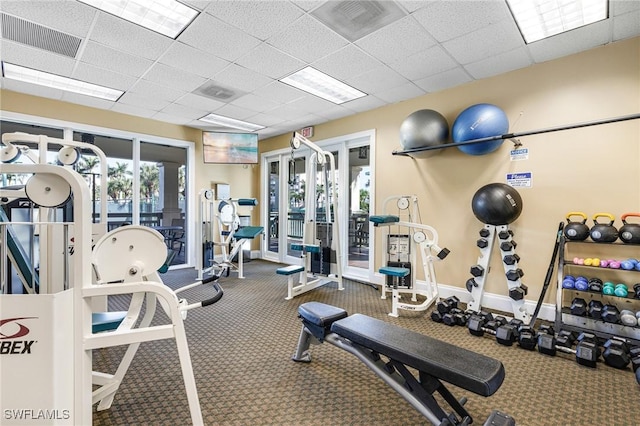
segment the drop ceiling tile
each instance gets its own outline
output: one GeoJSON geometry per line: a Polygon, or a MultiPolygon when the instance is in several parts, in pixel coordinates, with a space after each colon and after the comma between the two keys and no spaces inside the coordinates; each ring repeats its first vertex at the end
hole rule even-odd
{"type": "Polygon", "coordinates": [[[304,127],[315,125],[323,121],[322,117],[312,114],[308,114],[306,115],[292,119],[287,123],[287,127],[294,130],[298,130],[304,127]]]}
{"type": "Polygon", "coordinates": [[[375,59],[354,45],[350,44],[339,50],[313,63],[313,67],[339,80],[343,81],[351,76],[362,74],[374,68],[381,66],[381,62],[375,59]]]}
{"type": "Polygon", "coordinates": [[[193,120],[190,118],[183,118],[175,114],[167,114],[163,112],[158,112],[151,117],[152,118],[158,121],[170,123],[180,125],[186,125],[193,120]]]}
{"type": "Polygon", "coordinates": [[[292,22],[303,14],[302,10],[289,2],[281,1],[264,1],[246,0],[244,1],[228,1],[212,2],[205,10],[206,13],[210,14],[223,21],[228,23],[261,40],[265,40],[285,26],[292,22]]]}
{"type": "Polygon", "coordinates": [[[71,92],[65,92],[60,100],[64,101],[94,108],[109,110],[114,104],[114,102],[94,97],[71,92]]]}
{"type": "Polygon", "coordinates": [[[414,84],[410,82],[394,88],[376,92],[374,94],[376,97],[388,103],[394,103],[424,95],[426,93],[414,84]]]}
{"type": "Polygon", "coordinates": [[[278,81],[275,81],[267,85],[259,88],[253,91],[254,94],[279,103],[287,103],[304,96],[306,93],[291,86],[285,84],[278,81]]]}
{"type": "Polygon", "coordinates": [[[206,115],[210,112],[208,109],[204,109],[196,108],[177,103],[173,103],[160,110],[163,114],[177,116],[181,118],[187,119],[187,121],[198,119],[206,115]]]}
{"type": "Polygon", "coordinates": [[[288,121],[299,118],[303,116],[308,114],[307,112],[291,106],[287,104],[288,105],[281,105],[273,109],[266,111],[267,114],[281,118],[288,121]]]}
{"type": "Polygon", "coordinates": [[[305,62],[310,63],[319,59],[341,48],[348,44],[346,40],[308,15],[304,15],[277,34],[268,39],[267,42],[273,46],[305,62]]]}
{"type": "Polygon", "coordinates": [[[10,79],[2,77],[3,83],[3,88],[10,91],[13,91],[30,95],[59,100],[61,99],[64,93],[62,90],[47,87],[10,79]]]}
{"type": "Polygon", "coordinates": [[[538,63],[562,57],[608,43],[610,39],[610,21],[601,21],[593,24],[550,37],[527,45],[529,51],[535,62],[538,63]]]}
{"type": "Polygon", "coordinates": [[[243,91],[249,92],[266,85],[273,81],[272,79],[249,69],[235,64],[232,64],[215,75],[213,79],[217,82],[234,87],[243,91]]]}
{"type": "Polygon", "coordinates": [[[126,91],[138,80],[134,77],[128,76],[87,64],[83,63],[79,63],[73,73],[72,78],[78,80],[87,82],[111,88],[126,91]]]}
{"type": "Polygon", "coordinates": [[[9,1],[3,0],[0,9],[2,12],[34,22],[50,28],[70,34],[79,37],[85,37],[90,29],[94,16],[98,13],[96,9],[75,1],[9,1]]]}
{"type": "Polygon", "coordinates": [[[172,39],[125,20],[104,12],[100,12],[90,35],[90,39],[99,43],[130,54],[148,59],[155,60],[166,50],[173,41],[172,39]]]}
{"type": "Polygon", "coordinates": [[[181,2],[197,10],[202,11],[212,2],[209,0],[181,0],[181,2]]]}
{"type": "Polygon", "coordinates": [[[205,97],[197,95],[190,93],[188,93],[183,96],[175,101],[175,103],[196,109],[204,110],[210,112],[220,108],[224,105],[224,103],[205,97]]]}
{"type": "Polygon", "coordinates": [[[331,108],[326,109],[316,112],[315,114],[323,118],[328,120],[332,120],[341,118],[346,117],[350,115],[353,115],[353,111],[341,105],[335,105],[331,108]]]}
{"type": "Polygon", "coordinates": [[[122,104],[131,106],[147,110],[151,110],[156,112],[161,110],[170,104],[171,102],[158,97],[150,97],[147,93],[141,94],[133,92],[127,92],[121,96],[116,104],[122,104]]]}
{"type": "Polygon", "coordinates": [[[131,76],[138,77],[142,76],[150,67],[153,63],[153,61],[137,56],[132,55],[92,41],[87,41],[81,56],[79,58],[80,61],[119,73],[131,76]]]}
{"type": "Polygon", "coordinates": [[[389,66],[409,80],[415,80],[439,73],[446,70],[454,68],[458,65],[439,45],[437,45],[422,51],[391,64],[389,66]]]}
{"type": "Polygon", "coordinates": [[[41,49],[35,48],[3,39],[0,42],[0,51],[2,54],[2,61],[59,75],[69,77],[73,69],[75,62],[73,59],[62,55],[58,55],[41,49]]]}
{"type": "Polygon", "coordinates": [[[533,65],[533,62],[526,49],[522,47],[473,63],[469,64],[464,67],[474,79],[479,79],[486,78],[533,65]]]}
{"type": "Polygon", "coordinates": [[[347,83],[360,90],[368,94],[394,87],[396,87],[408,82],[408,80],[392,69],[386,66],[380,66],[362,74],[346,80],[347,83]]]}
{"type": "Polygon", "coordinates": [[[296,5],[302,9],[306,11],[309,11],[319,6],[325,2],[325,0],[293,0],[290,2],[296,5]]]}
{"type": "Polygon", "coordinates": [[[477,61],[524,46],[524,42],[514,21],[510,20],[504,20],[502,21],[441,44],[453,57],[458,62],[464,65],[477,61]]]}
{"type": "Polygon", "coordinates": [[[117,102],[112,106],[111,111],[112,111],[129,115],[137,116],[146,118],[150,118],[157,114],[157,110],[148,109],[141,107],[129,104],[125,104],[117,102]]]}
{"type": "Polygon", "coordinates": [[[356,44],[369,54],[385,63],[390,63],[401,59],[433,46],[435,42],[425,29],[420,25],[410,16],[407,16],[357,41],[356,44]]]}
{"type": "Polygon", "coordinates": [[[237,60],[236,64],[274,79],[278,79],[290,74],[304,67],[307,64],[281,51],[266,43],[261,44],[237,60]]]}
{"type": "Polygon", "coordinates": [[[398,3],[404,7],[407,11],[411,13],[416,11],[417,10],[428,6],[432,3],[434,3],[434,1],[430,0],[400,0],[396,2],[398,3]]]}
{"type": "Polygon", "coordinates": [[[267,98],[260,97],[250,93],[233,100],[230,104],[243,108],[257,112],[262,112],[267,110],[272,109],[280,105],[280,103],[266,99],[267,98]]]}
{"type": "Polygon", "coordinates": [[[259,123],[265,126],[271,126],[279,124],[284,122],[285,120],[280,117],[268,114],[269,113],[259,113],[252,116],[247,117],[247,121],[254,123],[259,123]]]}
{"type": "Polygon", "coordinates": [[[360,98],[342,104],[346,109],[351,110],[355,112],[362,112],[374,109],[385,105],[387,103],[372,95],[360,98]]]}
{"type": "Polygon", "coordinates": [[[326,100],[313,95],[306,95],[292,102],[286,104],[288,107],[292,107],[300,110],[306,112],[311,113],[318,114],[322,111],[332,109],[336,104],[326,100]]]}
{"type": "Polygon", "coordinates": [[[183,32],[178,38],[178,40],[197,49],[202,50],[229,61],[234,61],[238,58],[258,45],[261,42],[256,38],[248,34],[205,13],[201,13],[183,32]]]}
{"type": "MultiPolygon", "coordinates": [[[[636,10],[631,12],[618,16],[614,22],[613,27],[613,41],[620,40],[636,36],[640,33],[640,10],[636,10]]],[[[636,3],[640,6],[640,1],[636,3]]]]}
{"type": "Polygon", "coordinates": [[[211,54],[179,42],[174,42],[167,50],[158,61],[163,64],[186,71],[203,77],[208,78],[220,71],[230,64],[230,62],[211,54]]]}
{"type": "Polygon", "coordinates": [[[472,80],[462,67],[458,67],[451,70],[422,79],[415,81],[415,84],[424,90],[428,93],[438,92],[439,91],[466,83],[472,80]]]}
{"type": "MultiPolygon", "coordinates": [[[[218,115],[222,115],[223,116],[240,120],[246,120],[246,118],[250,116],[255,115],[256,111],[254,111],[244,108],[229,104],[226,104],[221,107],[215,110],[214,113],[218,115]]],[[[262,124],[260,123],[254,123],[257,124],[262,124]]]]}
{"type": "Polygon", "coordinates": [[[203,84],[206,80],[205,78],[180,69],[168,66],[160,63],[155,63],[143,77],[145,79],[160,84],[169,86],[181,90],[190,92],[203,84]]]}
{"type": "Polygon", "coordinates": [[[147,80],[139,80],[129,91],[140,95],[147,96],[154,99],[160,99],[172,102],[184,95],[185,95],[185,91],[177,89],[167,85],[160,84],[156,84],[147,80]]]}
{"type": "Polygon", "coordinates": [[[417,11],[411,15],[438,41],[444,42],[505,20],[513,20],[505,1],[484,0],[482,1],[438,1],[430,2],[428,6],[417,11]]]}

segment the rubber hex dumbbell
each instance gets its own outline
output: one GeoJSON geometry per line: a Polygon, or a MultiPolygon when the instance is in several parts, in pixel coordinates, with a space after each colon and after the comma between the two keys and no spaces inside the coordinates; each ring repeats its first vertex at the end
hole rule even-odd
{"type": "Polygon", "coordinates": [[[520,278],[524,276],[524,273],[522,269],[518,268],[507,271],[506,274],[505,274],[508,280],[512,281],[516,281],[520,278]]]}
{"type": "Polygon", "coordinates": [[[618,323],[620,319],[620,315],[619,311],[616,306],[607,304],[603,307],[602,314],[602,318],[605,322],[612,323],[618,323]]]}
{"type": "Polygon", "coordinates": [[[479,277],[483,275],[485,270],[484,269],[481,265],[475,265],[470,268],[470,273],[475,277],[479,277]]]}
{"type": "Polygon", "coordinates": [[[478,283],[476,282],[474,278],[471,278],[466,281],[465,286],[468,292],[472,292],[472,290],[474,287],[478,287],[478,283]]]}
{"type": "Polygon", "coordinates": [[[513,231],[509,230],[502,230],[504,231],[500,231],[498,234],[499,239],[504,240],[508,239],[511,236],[513,236],[513,231]]]}
{"type": "Polygon", "coordinates": [[[536,348],[537,342],[537,333],[535,329],[529,326],[523,326],[519,328],[518,345],[522,348],[528,350],[532,350],[536,348]]]}
{"type": "Polygon", "coordinates": [[[598,300],[591,300],[588,305],[588,315],[592,318],[598,320],[602,319],[602,314],[603,308],[604,306],[602,302],[598,300]]]}
{"type": "Polygon", "coordinates": [[[479,248],[483,249],[487,247],[489,243],[488,244],[488,240],[484,238],[481,238],[477,240],[477,243],[476,243],[479,248]]]}
{"type": "Polygon", "coordinates": [[[586,301],[582,298],[577,297],[573,299],[570,308],[571,315],[584,316],[587,314],[588,310],[588,306],[586,301]]]}
{"type": "Polygon", "coordinates": [[[516,248],[517,247],[517,243],[514,241],[505,241],[500,244],[500,249],[503,251],[511,251],[511,250],[516,248]]]}
{"type": "Polygon", "coordinates": [[[455,296],[451,296],[447,298],[438,302],[436,306],[436,309],[443,314],[450,312],[452,308],[458,308],[459,303],[459,299],[455,296]]]}
{"type": "Polygon", "coordinates": [[[489,236],[490,235],[490,231],[488,229],[484,228],[479,231],[479,235],[483,238],[485,238],[489,236]]]}
{"type": "Polygon", "coordinates": [[[633,287],[634,291],[634,298],[639,299],[640,299],[640,283],[635,283],[633,287]]]}
{"type": "Polygon", "coordinates": [[[575,355],[576,360],[579,364],[593,368],[595,368],[599,354],[597,343],[584,338],[578,341],[576,348],[575,350],[570,347],[559,345],[555,336],[550,334],[543,333],[538,335],[538,351],[543,354],[554,356],[556,355],[558,351],[568,353],[575,355]]]}
{"type": "Polygon", "coordinates": [[[508,265],[513,265],[517,263],[520,259],[520,257],[516,254],[507,254],[509,255],[505,255],[503,259],[503,262],[508,265]]]}
{"type": "Polygon", "coordinates": [[[614,368],[623,369],[627,367],[631,360],[628,346],[626,342],[615,338],[611,338],[604,343],[604,350],[602,355],[606,364],[614,368]]]}
{"type": "Polygon", "coordinates": [[[522,284],[520,286],[509,289],[509,295],[512,299],[517,301],[520,300],[524,299],[528,292],[528,288],[526,285],[522,284]]]}

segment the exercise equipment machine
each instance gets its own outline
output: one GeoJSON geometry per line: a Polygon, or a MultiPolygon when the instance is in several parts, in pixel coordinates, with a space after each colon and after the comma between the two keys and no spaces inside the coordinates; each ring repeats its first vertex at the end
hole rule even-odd
{"type": "MultiPolygon", "coordinates": [[[[65,280],[55,288],[44,281],[55,277],[40,264],[40,288],[47,288],[49,292],[26,295],[3,295],[0,299],[3,329],[3,347],[10,346],[12,351],[20,351],[2,359],[1,372],[3,385],[14,391],[0,393],[0,404],[5,410],[31,408],[42,411],[55,409],[57,424],[91,424],[93,403],[98,403],[98,409],[108,408],[140,343],[162,339],[175,339],[192,421],[195,425],[203,423],[183,322],[188,310],[210,305],[220,300],[223,291],[214,283],[214,295],[209,299],[193,303],[178,299],[176,293],[203,284],[199,282],[175,291],[162,284],[156,271],[166,260],[166,247],[162,236],[150,228],[134,226],[119,228],[97,240],[92,256],[91,199],[88,186],[82,177],[70,168],[47,164],[20,164],[15,162],[2,165],[1,173],[33,175],[27,184],[29,201],[39,206],[55,206],[68,200],[73,206],[73,215],[67,223],[50,214],[42,214],[31,224],[41,230],[59,227],[64,238],[58,239],[46,246],[63,254],[62,263],[65,280]],[[115,375],[92,371],[92,350],[113,346],[128,346],[115,375]],[[116,295],[131,295],[131,303],[126,317],[94,316],[93,301],[116,295]],[[157,301],[166,313],[165,324],[151,325],[157,301]],[[73,261],[68,243],[69,234],[74,238],[73,261]],[[140,307],[146,298],[144,313],[140,307]]],[[[4,261],[8,250],[7,227],[15,224],[0,223],[0,255],[4,261]]],[[[7,263],[2,261],[1,279],[5,280],[7,263]]]]}
{"type": "Polygon", "coordinates": [[[257,200],[249,198],[227,199],[216,198],[213,190],[206,189],[199,192],[200,206],[198,212],[198,222],[201,226],[201,231],[196,233],[196,269],[198,279],[203,279],[206,273],[213,277],[229,276],[231,271],[236,271],[239,279],[244,279],[244,253],[243,246],[248,242],[260,236],[263,232],[264,228],[260,226],[241,226],[239,208],[243,206],[251,208],[257,205],[257,200]]]}
{"type": "MultiPolygon", "coordinates": [[[[434,425],[468,425],[475,421],[465,408],[466,398],[456,399],[446,387],[443,381],[485,397],[492,395],[500,388],[505,376],[504,367],[500,361],[361,314],[350,315],[341,308],[317,302],[308,302],[299,306],[298,314],[302,322],[302,327],[293,361],[310,363],[310,344],[327,342],[355,356],[434,425]],[[434,397],[436,391],[442,399],[453,411],[448,414],[434,397]],[[414,369],[419,373],[416,377],[409,369],[414,369]]],[[[515,425],[515,420],[506,414],[494,410],[484,425],[515,425]]]]}
{"type": "MultiPolygon", "coordinates": [[[[70,200],[71,192],[67,183],[59,176],[47,174],[38,174],[30,176],[25,185],[14,186],[0,189],[1,202],[8,210],[1,212],[0,223],[12,221],[16,226],[7,228],[8,245],[7,250],[8,259],[22,284],[24,292],[31,294],[35,292],[55,293],[65,288],[63,284],[70,278],[65,274],[69,266],[65,264],[62,250],[52,250],[53,246],[60,240],[68,241],[69,262],[73,262],[73,234],[63,235],[70,227],[56,226],[52,227],[42,226],[16,225],[24,218],[30,221],[56,216],[62,214],[63,218],[71,214],[70,210],[65,207],[70,200]],[[20,210],[26,210],[17,221],[11,214],[11,205],[18,205],[20,210]],[[34,196],[38,199],[32,202],[34,196]]],[[[47,164],[55,151],[55,158],[59,167],[72,169],[80,158],[80,152],[89,153],[98,158],[100,171],[99,189],[100,193],[99,203],[94,203],[89,215],[93,214],[94,219],[91,224],[91,234],[94,242],[107,232],[107,161],[104,152],[95,145],[66,139],[16,132],[3,134],[0,149],[0,160],[3,164],[47,164]],[[99,213],[94,210],[96,204],[99,204],[99,213]]],[[[11,292],[11,282],[1,289],[5,292],[11,292]]]]}
{"type": "Polygon", "coordinates": [[[385,299],[388,292],[392,293],[392,311],[388,315],[398,317],[398,310],[423,311],[429,308],[438,298],[438,290],[434,264],[435,260],[443,260],[449,254],[449,250],[438,245],[438,234],[434,227],[420,223],[421,220],[417,195],[408,196],[389,196],[383,203],[384,215],[372,215],[369,219],[376,228],[382,229],[383,253],[382,267],[378,271],[386,277],[382,287],[381,298],[385,299]],[[419,251],[424,274],[425,285],[418,288],[415,268],[419,251]],[[401,302],[401,295],[410,293],[412,302],[418,302],[418,294],[425,299],[420,303],[411,303],[401,302]],[[394,212],[391,206],[395,206],[394,212]]]}
{"type": "Polygon", "coordinates": [[[466,289],[471,293],[471,299],[468,303],[467,308],[476,312],[480,312],[485,283],[487,278],[493,247],[497,240],[499,244],[510,299],[514,317],[529,325],[531,314],[525,309],[525,297],[528,292],[527,286],[523,284],[521,278],[525,273],[517,266],[520,259],[515,250],[517,245],[513,238],[513,232],[508,225],[518,218],[522,210],[522,199],[516,190],[508,185],[500,183],[491,183],[480,188],[474,195],[472,201],[472,210],[477,219],[486,224],[479,232],[481,238],[477,240],[476,244],[480,250],[477,264],[469,268],[472,276],[466,283],[466,289]]]}
{"type": "Polygon", "coordinates": [[[339,221],[335,220],[339,212],[338,203],[335,158],[331,152],[323,150],[316,144],[298,133],[294,132],[290,141],[291,151],[290,169],[294,168],[293,152],[304,145],[312,150],[306,173],[306,182],[317,182],[323,187],[324,192],[332,201],[326,203],[320,212],[316,205],[316,201],[313,197],[313,191],[307,190],[305,194],[305,221],[303,231],[303,238],[301,243],[291,243],[291,249],[300,252],[301,264],[296,267],[286,266],[277,270],[277,274],[287,276],[287,300],[332,282],[338,283],[338,290],[343,290],[342,267],[343,263],[339,229],[339,221]],[[298,283],[294,284],[293,275],[297,273],[299,277],[298,283]],[[317,166],[322,166],[319,179],[317,166]]]}

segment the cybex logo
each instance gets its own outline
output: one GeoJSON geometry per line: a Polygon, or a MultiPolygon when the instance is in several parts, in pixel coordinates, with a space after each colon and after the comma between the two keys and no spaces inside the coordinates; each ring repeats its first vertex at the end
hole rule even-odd
{"type": "Polygon", "coordinates": [[[37,317],[17,317],[17,318],[0,319],[0,355],[15,354],[30,354],[32,345],[35,343],[35,340],[14,340],[28,335],[31,330],[20,321],[34,319],[37,317]]]}

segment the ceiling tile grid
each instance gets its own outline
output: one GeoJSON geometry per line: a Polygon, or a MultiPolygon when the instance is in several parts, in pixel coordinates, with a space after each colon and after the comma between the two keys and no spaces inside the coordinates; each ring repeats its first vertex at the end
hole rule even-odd
{"type": "Polygon", "coordinates": [[[465,1],[429,0],[372,1],[365,4],[347,0],[332,1],[294,0],[181,1],[200,13],[175,40],[74,0],[2,0],[0,6],[2,13],[80,38],[81,44],[74,58],[6,39],[0,40],[0,60],[125,91],[116,103],[1,77],[0,88],[202,129],[220,128],[198,120],[209,112],[265,126],[258,134],[263,138],[380,107],[576,53],[615,41],[640,36],[640,1],[610,0],[609,19],[526,45],[504,0],[481,0],[465,1]],[[366,93],[364,97],[337,105],[277,81],[307,66],[311,66],[366,93]],[[393,11],[393,16],[382,16],[388,11],[393,11]]]}

